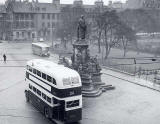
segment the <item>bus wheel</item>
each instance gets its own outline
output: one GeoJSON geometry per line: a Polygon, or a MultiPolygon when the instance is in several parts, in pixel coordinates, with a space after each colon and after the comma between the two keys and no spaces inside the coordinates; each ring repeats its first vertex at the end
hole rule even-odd
{"type": "Polygon", "coordinates": [[[48,118],[49,118],[49,110],[50,109],[46,108],[44,110],[45,117],[48,118]]]}

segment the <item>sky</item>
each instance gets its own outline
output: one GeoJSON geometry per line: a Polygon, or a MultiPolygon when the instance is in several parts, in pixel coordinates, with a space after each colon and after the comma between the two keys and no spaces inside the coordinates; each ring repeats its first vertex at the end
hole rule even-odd
{"type": "MultiPolygon", "coordinates": [[[[68,4],[72,4],[74,0],[60,0],[62,4],[63,3],[68,4]]],[[[83,0],[83,3],[86,4],[94,4],[95,0],[83,0]]],[[[52,2],[52,0],[39,0],[39,2],[52,2]]],[[[105,4],[106,5],[107,5],[109,0],[103,0],[105,4]]],[[[111,0],[114,1],[120,1],[125,2],[127,0],[111,0]]],[[[3,3],[7,0],[0,0],[0,3],[3,3]]],[[[32,0],[30,0],[30,1],[31,1],[32,0]]]]}

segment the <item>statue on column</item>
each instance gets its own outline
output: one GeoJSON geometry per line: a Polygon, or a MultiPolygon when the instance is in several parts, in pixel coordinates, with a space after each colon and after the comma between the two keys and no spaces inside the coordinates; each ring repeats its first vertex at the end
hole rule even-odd
{"type": "Polygon", "coordinates": [[[82,14],[80,19],[79,19],[77,31],[77,35],[78,41],[81,40],[85,40],[86,36],[87,27],[85,21],[84,17],[82,14]]]}

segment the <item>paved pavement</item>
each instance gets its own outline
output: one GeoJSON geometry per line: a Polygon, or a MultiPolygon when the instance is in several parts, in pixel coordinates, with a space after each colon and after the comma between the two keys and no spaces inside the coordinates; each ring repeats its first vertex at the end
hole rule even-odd
{"type": "Polygon", "coordinates": [[[145,87],[156,91],[160,92],[160,85],[155,83],[148,80],[142,79],[144,78],[140,78],[137,76],[133,76],[123,73],[122,73],[115,71],[107,69],[103,69],[102,72],[103,73],[106,75],[109,75],[113,77],[127,81],[131,83],[145,87]]]}
{"type": "MultiPolygon", "coordinates": [[[[99,97],[93,98],[83,98],[83,118],[80,124],[159,124],[160,120],[160,106],[159,108],[160,100],[160,93],[142,86],[136,85],[127,81],[136,81],[137,79],[115,72],[108,70],[103,69],[102,72],[107,73],[107,75],[103,74],[102,77],[103,82],[114,85],[117,89],[110,91],[108,91],[99,97]],[[120,79],[125,77],[125,80],[120,79]]],[[[51,124],[52,122],[44,118],[44,116],[40,113],[31,105],[25,102],[24,90],[26,86],[24,81],[25,75],[25,67],[26,61],[35,58],[41,58],[38,56],[32,55],[31,48],[31,44],[22,43],[12,44],[5,43],[0,45],[0,56],[5,52],[7,55],[7,59],[12,61],[7,61],[7,63],[3,63],[3,61],[0,61],[0,120],[0,124],[51,124]],[[22,61],[13,61],[14,60],[24,60],[22,61]]],[[[51,58],[42,58],[46,59],[57,62],[58,56],[53,54],[51,58]]]]}

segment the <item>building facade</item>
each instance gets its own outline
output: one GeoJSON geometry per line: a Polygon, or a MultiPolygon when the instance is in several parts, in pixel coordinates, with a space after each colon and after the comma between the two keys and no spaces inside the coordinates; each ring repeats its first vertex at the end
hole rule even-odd
{"type": "MultiPolygon", "coordinates": [[[[3,6],[4,10],[6,11],[0,11],[3,16],[3,20],[5,20],[5,26],[6,26],[5,30],[3,34],[5,38],[3,39],[12,40],[29,40],[29,41],[33,40],[37,40],[40,38],[42,38],[46,40],[53,40],[56,36],[56,27],[61,19],[61,9],[66,6],[69,4],[60,4],[60,0],[52,0],[52,3],[41,3],[37,0],[32,0],[31,2],[28,0],[7,0],[3,6]]],[[[98,12],[108,10],[108,7],[104,5],[103,1],[101,0],[96,0],[94,5],[84,5],[82,0],[74,0],[73,4],[68,5],[74,7],[76,6],[80,6],[84,8],[87,15],[87,16],[88,21],[92,22],[92,17],[98,12]]]]}
{"type": "Polygon", "coordinates": [[[159,9],[160,7],[160,0],[127,0],[126,3],[126,8],[133,9],[145,8],[148,9],[146,8],[150,9],[148,8],[154,8],[159,9]]]}
{"type": "Polygon", "coordinates": [[[6,22],[6,10],[4,5],[0,5],[0,40],[5,40],[6,36],[6,32],[5,34],[6,31],[6,28],[4,27],[7,27],[6,22]]]}
{"type": "Polygon", "coordinates": [[[55,31],[56,25],[59,19],[60,10],[58,0],[53,1],[53,3],[39,3],[38,0],[30,2],[26,0],[27,1],[8,0],[7,0],[5,4],[6,8],[7,23],[8,27],[7,30],[9,30],[5,33],[8,33],[8,40],[34,40],[38,39],[42,37],[47,40],[53,39],[52,38],[53,36],[55,31]]]}

